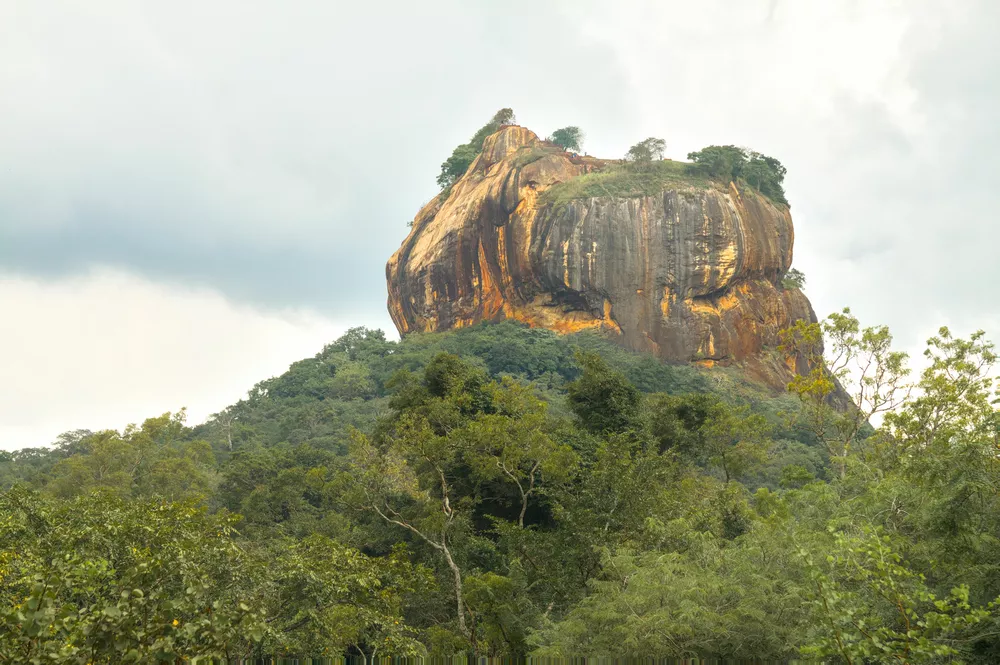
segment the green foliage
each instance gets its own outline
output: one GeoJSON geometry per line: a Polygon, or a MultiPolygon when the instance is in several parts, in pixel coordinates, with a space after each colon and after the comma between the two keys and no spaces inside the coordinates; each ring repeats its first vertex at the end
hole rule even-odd
{"type": "Polygon", "coordinates": [[[582,130],[576,126],[568,126],[555,130],[546,140],[554,143],[565,150],[580,151],[584,136],[582,130]]]}
{"type": "Polygon", "coordinates": [[[428,364],[419,378],[400,374],[395,382],[398,391],[392,402],[398,411],[372,438],[357,432],[351,452],[351,466],[343,476],[343,501],[356,510],[373,514],[387,524],[417,538],[437,553],[451,574],[457,632],[475,644],[483,638],[469,622],[478,616],[476,609],[466,607],[466,594],[473,590],[478,604],[486,603],[481,586],[465,586],[468,563],[461,550],[476,539],[469,531],[478,513],[491,512],[497,517],[516,512],[518,527],[523,528],[530,503],[538,494],[571,478],[576,461],[572,448],[550,437],[545,405],[529,389],[508,378],[489,382],[484,372],[453,355],[441,353],[428,364]],[[516,498],[506,507],[503,486],[516,486],[516,498]],[[488,487],[493,498],[489,505],[484,500],[483,491],[488,487]]]}
{"type": "Polygon", "coordinates": [[[908,398],[911,388],[907,382],[907,354],[891,350],[892,336],[885,326],[862,328],[857,320],[846,307],[842,312],[831,314],[823,323],[810,323],[800,320],[791,328],[783,332],[781,350],[793,357],[801,357],[811,369],[807,374],[795,376],[788,387],[788,391],[798,396],[806,407],[801,413],[807,420],[817,440],[822,442],[838,468],[841,478],[846,477],[848,456],[854,447],[864,439],[871,420],[874,416],[893,411],[908,398]],[[831,402],[839,397],[838,389],[854,398],[850,408],[835,409],[831,402]],[[825,333],[830,345],[829,354],[825,356],[822,343],[825,333]]]}
{"type": "Polygon", "coordinates": [[[541,202],[559,206],[576,199],[595,197],[609,197],[628,198],[644,196],[654,196],[669,188],[685,188],[690,187],[706,189],[712,185],[711,180],[705,176],[691,170],[689,164],[667,160],[646,163],[640,170],[626,165],[608,165],[598,171],[585,174],[555,185],[542,192],[541,202]]]}
{"type": "Polygon", "coordinates": [[[596,434],[609,434],[625,432],[637,426],[641,401],[641,394],[625,377],[622,373],[612,370],[599,355],[581,353],[576,359],[583,368],[583,374],[579,379],[567,385],[567,396],[571,407],[585,428],[596,434]]]}
{"type": "Polygon", "coordinates": [[[626,162],[630,163],[633,167],[640,168],[648,167],[652,162],[662,160],[666,146],[665,140],[658,138],[650,137],[630,147],[625,156],[626,162]]]}
{"type": "Polygon", "coordinates": [[[246,398],[190,429],[181,414],[160,416],[118,432],[68,432],[53,448],[0,455],[0,481],[19,486],[0,494],[0,663],[156,662],[203,656],[453,656],[624,656],[872,663],[994,663],[1000,659],[1000,472],[993,347],[980,332],[964,339],[943,328],[928,341],[926,368],[913,385],[885,327],[864,327],[846,310],[813,325],[803,321],[784,333],[781,353],[809,370],[779,396],[749,381],[737,367],[707,371],[625,351],[595,333],[563,336],[509,322],[388,341],[381,332],[358,328],[251,390],[246,398]]]}
{"type": "Polygon", "coordinates": [[[682,519],[653,527],[667,538],[674,533],[686,533],[682,552],[671,546],[648,550],[622,549],[604,552],[600,576],[591,583],[591,593],[567,614],[563,620],[547,627],[533,637],[540,655],[567,656],[578,653],[617,658],[626,657],[642,658],[652,654],[665,658],[684,659],[696,654],[703,658],[735,658],[738,653],[755,662],[779,662],[795,655],[794,645],[802,626],[799,612],[802,590],[795,580],[800,565],[790,553],[786,536],[763,525],[744,537],[737,547],[725,547],[708,533],[692,531],[693,525],[682,519]]]}
{"type": "Polygon", "coordinates": [[[726,484],[732,479],[740,477],[767,461],[773,444],[769,439],[770,429],[764,417],[751,412],[748,406],[732,407],[719,402],[710,406],[704,422],[699,429],[698,433],[702,450],[709,464],[721,470],[726,484]]]}
{"type": "Polygon", "coordinates": [[[776,202],[788,205],[782,184],[787,170],[778,160],[745,148],[729,146],[711,146],[688,154],[688,159],[692,160],[698,170],[716,180],[745,182],[776,202]]]}
{"type": "Polygon", "coordinates": [[[229,536],[235,520],[224,516],[213,517],[191,504],[160,505],[142,501],[126,502],[108,493],[64,503],[47,504],[37,496],[15,489],[0,497],[4,518],[1,531],[3,569],[0,597],[0,653],[13,662],[146,662],[175,659],[187,654],[250,653],[254,636],[259,640],[265,629],[264,617],[256,609],[241,603],[243,557],[229,536]]]}
{"type": "Polygon", "coordinates": [[[688,158],[696,164],[698,169],[715,179],[721,179],[736,180],[741,174],[743,168],[747,161],[746,150],[730,145],[728,146],[710,146],[698,151],[689,153],[688,158]]]}
{"type": "Polygon", "coordinates": [[[832,552],[826,556],[826,565],[816,564],[807,550],[801,553],[807,562],[812,585],[808,594],[817,622],[811,626],[812,641],[802,647],[802,655],[813,658],[842,657],[845,661],[922,663],[948,661],[955,662],[960,653],[955,644],[989,619],[991,608],[974,607],[969,604],[969,588],[963,585],[951,589],[941,600],[928,588],[924,575],[912,571],[890,545],[890,538],[866,529],[858,535],[837,534],[832,552]]]}
{"type": "Polygon", "coordinates": [[[792,267],[782,278],[782,287],[785,289],[803,289],[805,285],[806,281],[804,273],[792,267]]]}
{"type": "Polygon", "coordinates": [[[572,533],[585,537],[585,543],[596,544],[624,543],[641,537],[648,519],[669,503],[669,490],[675,485],[680,469],[672,456],[661,453],[634,432],[614,434],[601,438],[593,451],[585,455],[587,473],[565,494],[559,496],[561,518],[572,533]]]}
{"type": "MultiPolygon", "coordinates": [[[[947,327],[941,327],[937,335],[929,338],[924,355],[929,361],[917,385],[920,395],[908,403],[906,409],[887,414],[886,420],[893,434],[909,448],[917,446],[947,446],[964,436],[973,435],[989,440],[995,438],[997,421],[994,406],[994,380],[989,371],[997,361],[994,344],[983,339],[985,332],[979,330],[967,340],[955,338],[947,327]]],[[[897,362],[905,360],[902,355],[897,362]]]]}
{"type": "Polygon", "coordinates": [[[438,185],[444,190],[448,190],[465,172],[482,150],[485,139],[505,125],[513,124],[516,120],[513,111],[509,108],[505,108],[498,111],[491,120],[478,130],[468,142],[457,146],[449,157],[441,166],[441,170],[436,180],[438,185]]]}
{"type": "Polygon", "coordinates": [[[401,592],[415,587],[412,567],[397,556],[379,562],[317,536],[266,549],[239,543],[235,516],[210,514],[193,503],[165,503],[143,500],[126,501],[105,491],[66,502],[52,501],[16,488],[0,496],[3,518],[0,528],[0,657],[5,662],[78,663],[160,662],[195,656],[250,656],[258,653],[339,650],[371,636],[387,640],[398,653],[417,648],[407,628],[398,628],[401,592]]]}
{"type": "Polygon", "coordinates": [[[513,160],[514,167],[522,168],[549,155],[557,153],[557,150],[543,144],[535,144],[520,148],[513,160]]]}
{"type": "Polygon", "coordinates": [[[791,464],[786,466],[782,467],[780,475],[780,484],[782,488],[791,489],[799,488],[817,479],[813,473],[803,465],[791,464]]]}
{"type": "Polygon", "coordinates": [[[106,431],[88,435],[66,449],[71,454],[58,461],[52,468],[48,487],[53,494],[66,498],[98,489],[104,489],[122,497],[158,495],[172,500],[207,495],[214,478],[215,457],[209,443],[199,440],[189,440],[184,437],[184,411],[145,420],[141,427],[130,426],[122,432],[106,431]]]}
{"type": "Polygon", "coordinates": [[[465,460],[479,479],[515,484],[520,499],[519,526],[524,528],[526,513],[533,495],[542,490],[541,484],[562,484],[571,478],[577,465],[577,457],[572,448],[556,439],[547,418],[547,405],[536,397],[531,389],[516,382],[509,377],[504,377],[500,383],[492,382],[487,388],[492,413],[483,414],[467,426],[465,460]]]}

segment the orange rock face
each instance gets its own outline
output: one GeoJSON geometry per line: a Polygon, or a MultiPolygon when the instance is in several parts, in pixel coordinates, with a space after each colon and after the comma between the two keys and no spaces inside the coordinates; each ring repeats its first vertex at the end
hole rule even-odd
{"type": "Polygon", "coordinates": [[[672,184],[653,195],[546,197],[547,191],[602,166],[602,162],[551,149],[524,127],[506,126],[486,140],[484,149],[443,202],[436,197],[419,212],[407,239],[387,263],[388,309],[400,333],[443,330],[506,317],[561,332],[604,329],[628,348],[652,352],[666,360],[716,364],[743,363],[753,374],[777,387],[785,386],[792,370],[776,355],[779,331],[799,319],[816,320],[810,304],[799,290],[781,288],[781,277],[791,265],[794,234],[789,210],[750,190],[710,183],[672,184]]]}

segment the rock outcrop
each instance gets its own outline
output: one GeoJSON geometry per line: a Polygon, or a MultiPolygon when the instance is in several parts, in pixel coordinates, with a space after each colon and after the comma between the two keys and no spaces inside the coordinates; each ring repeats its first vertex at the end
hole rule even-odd
{"type": "Polygon", "coordinates": [[[782,289],[781,278],[791,265],[794,232],[789,210],[748,188],[694,180],[667,183],[656,193],[593,195],[593,188],[581,187],[566,197],[567,184],[598,184],[609,163],[560,151],[521,126],[507,126],[488,138],[481,153],[446,198],[436,197],[419,212],[408,237],[387,264],[388,309],[400,332],[449,330],[483,321],[508,318],[566,333],[592,328],[608,331],[628,348],[652,352],[666,360],[696,362],[704,365],[742,363],[755,377],[782,388],[795,368],[790,361],[777,355],[778,332],[799,319],[816,320],[810,304],[798,289],[782,289]]]}

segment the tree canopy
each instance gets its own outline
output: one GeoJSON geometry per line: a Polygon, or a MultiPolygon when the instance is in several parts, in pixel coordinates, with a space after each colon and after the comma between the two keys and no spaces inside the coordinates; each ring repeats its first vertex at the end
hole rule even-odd
{"type": "Polygon", "coordinates": [[[782,284],[783,288],[788,289],[792,288],[799,289],[803,289],[807,280],[803,272],[795,268],[790,268],[782,278],[782,284]]]}
{"type": "Polygon", "coordinates": [[[630,147],[625,156],[625,161],[639,167],[647,166],[655,160],[662,160],[666,146],[665,140],[660,138],[650,137],[630,147]]]}
{"type": "Polygon", "coordinates": [[[437,178],[437,184],[444,190],[448,190],[468,169],[471,164],[482,150],[485,139],[505,125],[513,124],[516,120],[513,110],[509,108],[502,108],[490,120],[478,130],[468,142],[457,146],[449,157],[442,163],[440,172],[437,178]]]}
{"type": "Polygon", "coordinates": [[[778,160],[746,148],[728,146],[710,146],[688,154],[688,158],[694,162],[699,170],[714,178],[732,181],[742,180],[773,200],[788,205],[782,184],[787,170],[778,160]]]}
{"type": "Polygon", "coordinates": [[[582,130],[576,126],[568,126],[556,130],[546,139],[566,150],[580,151],[584,136],[582,130]]]}
{"type": "Polygon", "coordinates": [[[357,328],[252,389],[247,397],[192,428],[181,413],[158,416],[120,431],[69,432],[53,447],[0,455],[0,663],[154,663],[195,657],[334,656],[594,656],[873,663],[995,663],[1000,657],[1000,473],[993,345],[979,332],[963,338],[944,328],[928,340],[925,368],[914,377],[885,326],[864,326],[845,309],[817,323],[801,322],[784,332],[777,360],[810,368],[778,396],[732,369],[711,372],[625,351],[593,332],[565,336],[508,322],[388,341],[380,331],[357,328]]]}

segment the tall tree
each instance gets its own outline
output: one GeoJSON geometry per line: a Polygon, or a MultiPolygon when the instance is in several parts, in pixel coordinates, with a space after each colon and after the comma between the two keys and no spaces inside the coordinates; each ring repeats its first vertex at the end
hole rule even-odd
{"type": "Polygon", "coordinates": [[[846,476],[848,456],[863,436],[873,417],[894,410],[906,400],[911,388],[908,382],[907,353],[891,350],[892,337],[887,327],[879,326],[861,329],[858,321],[846,307],[842,312],[832,314],[822,323],[809,323],[800,320],[793,327],[783,331],[780,349],[790,357],[803,359],[811,369],[807,374],[795,376],[788,386],[789,391],[799,397],[805,407],[805,418],[815,437],[824,444],[842,479],[846,476]],[[853,404],[841,404],[834,408],[841,385],[853,400],[853,404]],[[830,350],[824,354],[824,334],[830,350]]]}
{"type": "Polygon", "coordinates": [[[704,423],[698,433],[704,447],[703,453],[709,463],[722,471],[726,483],[765,463],[773,443],[768,438],[771,428],[762,415],[752,413],[747,405],[732,407],[720,401],[716,401],[710,408],[704,423]]]}
{"type": "Polygon", "coordinates": [[[556,130],[546,139],[566,150],[580,151],[584,136],[582,130],[576,126],[568,126],[556,130]]]}
{"type": "Polygon", "coordinates": [[[694,162],[694,168],[708,176],[726,181],[742,181],[753,187],[773,200],[787,205],[783,184],[787,169],[776,159],[748,149],[730,145],[725,146],[710,146],[688,154],[688,158],[694,162]]]}
{"type": "Polygon", "coordinates": [[[534,396],[530,387],[521,385],[509,377],[505,377],[501,383],[492,383],[489,389],[496,413],[482,415],[467,425],[464,433],[469,443],[465,458],[480,478],[512,483],[517,489],[520,501],[517,524],[523,528],[530,501],[538,491],[543,480],[551,484],[565,482],[573,475],[577,462],[576,453],[567,445],[556,441],[549,435],[546,419],[547,405],[534,396]]]}
{"type": "Polygon", "coordinates": [[[455,558],[453,535],[462,521],[468,519],[468,505],[457,501],[450,473],[461,452],[464,442],[455,437],[436,435],[423,417],[404,415],[393,429],[393,443],[379,446],[358,431],[351,451],[351,469],[347,477],[352,491],[347,497],[347,502],[359,509],[371,511],[387,523],[407,530],[439,553],[452,574],[457,625],[463,636],[470,637],[463,595],[463,572],[455,558]]]}
{"type": "Polygon", "coordinates": [[[575,381],[567,385],[567,393],[570,406],[586,428],[592,432],[602,434],[623,432],[640,426],[640,415],[641,395],[634,385],[629,382],[622,373],[612,369],[600,356],[592,353],[579,353],[576,359],[583,369],[582,375],[575,381]]]}
{"type": "Polygon", "coordinates": [[[665,140],[660,138],[650,137],[630,147],[625,156],[626,161],[638,168],[643,168],[647,167],[655,160],[662,160],[666,146],[665,140]]]}

